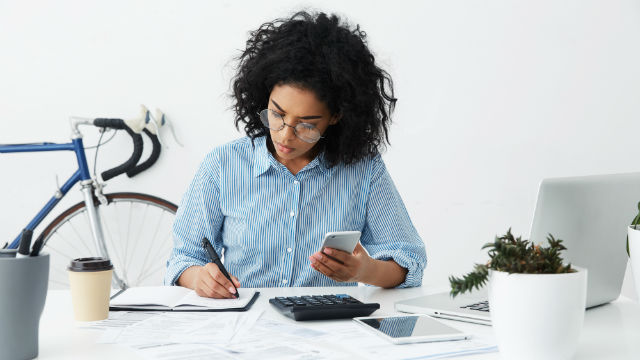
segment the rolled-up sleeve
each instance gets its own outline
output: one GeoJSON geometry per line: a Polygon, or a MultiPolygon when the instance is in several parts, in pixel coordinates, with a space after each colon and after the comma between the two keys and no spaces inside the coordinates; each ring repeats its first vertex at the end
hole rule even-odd
{"type": "Polygon", "coordinates": [[[222,243],[221,230],[224,217],[220,208],[219,193],[219,163],[215,152],[211,152],[202,162],[195,176],[187,190],[177,211],[173,227],[174,246],[170,257],[167,262],[166,274],[164,281],[165,285],[175,285],[178,278],[189,267],[197,265],[205,265],[208,261],[206,253],[200,243],[205,236],[210,240],[218,253],[222,253],[222,243]]]}
{"type": "Polygon", "coordinates": [[[379,154],[372,161],[372,175],[366,209],[366,224],[361,237],[361,242],[372,258],[380,260],[392,260],[408,271],[404,282],[396,287],[400,288],[421,286],[423,273],[427,263],[427,258],[424,243],[414,227],[402,200],[379,154]]]}

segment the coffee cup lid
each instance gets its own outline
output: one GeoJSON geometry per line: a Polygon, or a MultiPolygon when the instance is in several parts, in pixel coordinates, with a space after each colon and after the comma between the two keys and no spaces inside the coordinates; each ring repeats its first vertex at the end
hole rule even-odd
{"type": "Polygon", "coordinates": [[[110,260],[100,257],[88,257],[86,258],[79,258],[72,260],[68,268],[66,268],[70,271],[81,272],[86,272],[99,271],[110,270],[114,268],[110,260]]]}

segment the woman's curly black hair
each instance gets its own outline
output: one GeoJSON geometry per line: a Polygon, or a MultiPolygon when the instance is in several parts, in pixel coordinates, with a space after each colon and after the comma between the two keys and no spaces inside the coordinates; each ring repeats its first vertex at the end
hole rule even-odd
{"type": "Polygon", "coordinates": [[[262,24],[258,29],[250,33],[245,49],[238,58],[237,74],[232,81],[236,129],[243,123],[245,132],[252,140],[260,136],[271,136],[261,122],[258,112],[267,107],[271,91],[277,85],[289,84],[313,91],[318,99],[326,104],[332,115],[339,115],[340,119],[337,124],[329,127],[317,145],[324,148],[326,165],[349,164],[379,153],[388,142],[388,129],[391,122],[390,117],[397,100],[394,96],[392,79],[388,73],[376,65],[375,60],[366,43],[366,33],[360,30],[359,25],[354,28],[347,24],[342,24],[338,16],[323,13],[311,14],[302,10],[289,18],[275,20],[262,24]]]}

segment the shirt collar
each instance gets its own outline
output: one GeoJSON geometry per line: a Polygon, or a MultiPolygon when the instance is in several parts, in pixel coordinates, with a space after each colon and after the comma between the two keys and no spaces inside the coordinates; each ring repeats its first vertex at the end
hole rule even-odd
{"type": "MultiPolygon", "coordinates": [[[[265,173],[270,167],[278,168],[285,167],[275,159],[268,149],[266,142],[266,135],[253,140],[255,145],[253,164],[253,176],[257,177],[265,173]]],[[[325,155],[323,150],[322,152],[303,168],[300,172],[306,171],[317,167],[323,174],[329,174],[332,172],[332,168],[327,168],[325,161],[325,155]]]]}
{"type": "Polygon", "coordinates": [[[255,149],[254,148],[253,169],[253,176],[257,177],[261,175],[267,171],[272,164],[271,159],[275,160],[269,151],[266,145],[266,137],[262,136],[254,139],[254,143],[255,149]]]}

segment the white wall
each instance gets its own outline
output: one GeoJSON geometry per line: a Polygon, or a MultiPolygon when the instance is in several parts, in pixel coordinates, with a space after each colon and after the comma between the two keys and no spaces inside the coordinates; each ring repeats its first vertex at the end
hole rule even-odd
{"type": "MultiPolygon", "coordinates": [[[[324,1],[312,7],[343,14],[366,30],[378,61],[393,75],[399,100],[389,148],[384,157],[415,224],[426,244],[430,261],[424,283],[443,285],[449,274],[461,274],[486,257],[479,247],[511,226],[516,233],[528,234],[538,183],[543,177],[637,171],[637,135],[640,130],[640,6],[637,1],[613,0],[445,1],[399,2],[361,1],[324,1]]],[[[122,1],[96,2],[63,0],[59,1],[0,1],[0,143],[26,141],[66,141],[68,137],[68,115],[126,117],[137,114],[139,103],[163,109],[175,123],[185,148],[169,143],[156,167],[134,179],[118,178],[109,184],[108,191],[127,189],[149,192],[178,202],[199,161],[210,148],[240,136],[233,126],[227,96],[234,57],[243,46],[248,32],[265,21],[285,15],[307,4],[296,1],[122,1]]],[[[56,174],[65,179],[75,166],[70,153],[0,155],[0,242],[12,240],[28,219],[54,191],[56,174]]],[[[101,165],[115,164],[129,156],[125,137],[106,146],[101,165]]],[[[95,143],[95,134],[86,134],[86,144],[95,143]]],[[[80,200],[74,190],[66,204],[80,200]]],[[[625,294],[634,294],[627,278],[625,294]]]]}

